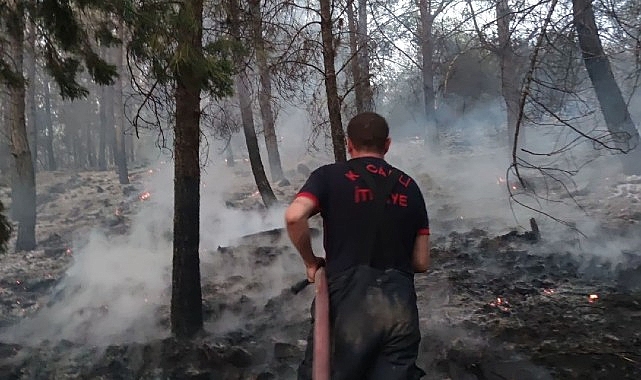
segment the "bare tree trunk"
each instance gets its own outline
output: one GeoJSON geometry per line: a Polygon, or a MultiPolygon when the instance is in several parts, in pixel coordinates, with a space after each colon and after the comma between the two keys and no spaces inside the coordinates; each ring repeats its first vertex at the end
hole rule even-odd
{"type": "Polygon", "coordinates": [[[342,124],[341,106],[338,94],[338,90],[335,66],[335,60],[336,54],[334,46],[330,0],[320,0],[320,21],[323,50],[323,58],[325,74],[325,85],[329,118],[335,161],[346,161],[345,133],[342,124]]]}
{"type": "Polygon", "coordinates": [[[45,79],[43,83],[45,115],[46,131],[45,147],[47,154],[47,167],[49,171],[53,171],[57,170],[57,164],[55,158],[53,144],[54,136],[52,115],[51,102],[51,97],[49,85],[49,81],[45,79]]]}
{"type": "Polygon", "coordinates": [[[365,102],[362,83],[362,75],[360,69],[358,51],[358,29],[353,4],[354,0],[349,0],[347,6],[347,13],[349,33],[350,61],[350,65],[354,86],[354,95],[356,112],[359,113],[363,112],[365,108],[364,104],[365,102]]]}
{"type": "Polygon", "coordinates": [[[129,133],[126,129],[125,132],[125,141],[128,153],[127,154],[128,161],[133,163],[134,162],[136,157],[135,146],[134,142],[133,133],[129,133]]]}
{"type": "Polygon", "coordinates": [[[256,60],[258,68],[260,80],[260,87],[258,96],[266,146],[272,181],[278,181],[284,178],[278,146],[277,137],[275,127],[275,120],[272,108],[272,96],[271,75],[267,59],[267,53],[263,37],[262,22],[262,18],[259,0],[250,0],[250,11],[253,16],[253,35],[256,60]]]}
{"type": "Polygon", "coordinates": [[[591,0],[573,0],[573,7],[574,21],[585,65],[593,85],[608,129],[612,135],[616,148],[626,153],[622,158],[623,170],[629,174],[641,174],[641,150],[639,146],[639,133],[631,117],[626,103],[617,84],[608,59],[603,49],[598,33],[591,0]]]}
{"type": "Polygon", "coordinates": [[[420,46],[422,61],[422,82],[424,101],[424,113],[427,125],[426,136],[429,140],[433,140],[434,145],[438,146],[440,143],[439,129],[436,124],[436,118],[435,113],[436,109],[435,98],[433,61],[434,57],[434,48],[432,32],[434,17],[431,12],[429,0],[418,0],[420,19],[420,46]]]}
{"type": "Polygon", "coordinates": [[[234,167],[235,165],[235,161],[231,143],[231,141],[230,140],[226,148],[225,149],[226,161],[226,165],[229,167],[234,167]]]}
{"type": "Polygon", "coordinates": [[[36,73],[36,59],[35,55],[36,51],[36,30],[34,22],[29,22],[28,47],[28,51],[26,65],[27,65],[28,97],[29,112],[27,129],[29,137],[29,143],[34,170],[36,170],[38,162],[38,128],[36,106],[36,86],[37,82],[36,73]]]}
{"type": "MultiPolygon", "coordinates": [[[[116,168],[118,175],[120,184],[129,184],[127,161],[127,156],[124,131],[125,118],[124,113],[123,84],[122,73],[124,72],[123,67],[123,46],[118,46],[116,54],[116,64],[119,69],[119,73],[121,73],[116,80],[115,85],[115,147],[114,151],[116,164],[116,168]]],[[[124,38],[124,29],[123,25],[119,25],[119,36],[122,41],[124,38]]]]}
{"type": "Polygon", "coordinates": [[[360,70],[361,77],[358,84],[361,88],[361,91],[363,95],[363,111],[374,111],[374,105],[373,94],[370,82],[370,74],[369,65],[370,61],[369,52],[369,37],[367,24],[368,20],[367,13],[367,0],[358,0],[358,63],[360,70]]]}
{"type": "Polygon", "coordinates": [[[99,123],[100,121],[98,140],[98,169],[102,171],[106,171],[107,169],[106,153],[107,141],[107,134],[108,124],[107,119],[106,100],[106,91],[105,86],[100,86],[99,109],[99,123]]]}
{"type": "MultiPolygon", "coordinates": [[[[236,55],[236,63],[241,69],[236,77],[235,84],[236,91],[240,106],[241,118],[252,172],[262,199],[266,207],[270,207],[276,204],[276,198],[266,176],[260,155],[259,147],[254,125],[249,86],[249,81],[245,65],[241,56],[236,55]]],[[[240,10],[238,0],[229,0],[229,9],[230,29],[231,33],[237,40],[241,40],[240,29],[240,10]]]]}
{"type": "MultiPolygon", "coordinates": [[[[12,154],[15,160],[15,177],[12,181],[12,200],[13,208],[18,225],[16,251],[27,250],[33,250],[36,246],[35,230],[36,218],[36,188],[34,168],[29,146],[25,120],[25,83],[12,85],[9,90],[11,123],[11,134],[12,154]]],[[[7,38],[9,42],[9,51],[15,72],[20,74],[23,72],[24,14],[23,4],[17,1],[16,10],[15,25],[7,31],[7,38]]]]}
{"type": "MultiPolygon", "coordinates": [[[[500,61],[501,75],[501,89],[503,98],[506,105],[507,119],[507,136],[506,140],[507,146],[512,146],[519,114],[521,90],[521,76],[519,72],[518,58],[512,45],[510,26],[513,15],[509,7],[507,0],[498,0],[496,6],[497,28],[498,43],[497,52],[500,61]]],[[[525,136],[521,136],[519,140],[519,145],[523,145],[525,136]]]]}
{"type": "Polygon", "coordinates": [[[107,166],[114,165],[116,158],[116,146],[115,123],[116,122],[115,115],[115,107],[114,103],[115,97],[115,86],[111,85],[109,86],[105,86],[105,105],[107,126],[106,133],[106,143],[107,147],[106,158],[107,166]]]}
{"type": "MultiPolygon", "coordinates": [[[[178,338],[184,339],[194,337],[203,328],[202,299],[199,256],[200,196],[200,95],[201,81],[197,72],[191,66],[191,62],[181,62],[176,71],[176,120],[174,146],[175,161],[174,182],[174,218],[171,320],[172,333],[178,338]]],[[[193,55],[202,55],[202,22],[203,0],[186,0],[182,5],[180,12],[185,22],[179,26],[177,33],[178,42],[177,51],[187,51],[193,55]]]]}
{"type": "Polygon", "coordinates": [[[88,165],[92,169],[96,168],[96,159],[94,143],[93,138],[93,122],[87,122],[85,131],[86,135],[86,149],[88,165]]]}

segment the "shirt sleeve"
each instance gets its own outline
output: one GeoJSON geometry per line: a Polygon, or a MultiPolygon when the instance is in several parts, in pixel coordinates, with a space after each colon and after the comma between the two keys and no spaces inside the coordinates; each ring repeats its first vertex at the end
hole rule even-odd
{"type": "Polygon", "coordinates": [[[418,186],[416,188],[418,196],[419,201],[418,208],[418,226],[417,235],[430,235],[429,219],[425,202],[424,198],[418,186]]]}
{"type": "Polygon", "coordinates": [[[305,183],[297,194],[295,198],[301,197],[305,197],[310,199],[314,202],[315,206],[315,211],[320,211],[321,207],[322,201],[325,197],[327,190],[326,186],[327,182],[324,178],[325,167],[321,167],[313,171],[305,183]]]}

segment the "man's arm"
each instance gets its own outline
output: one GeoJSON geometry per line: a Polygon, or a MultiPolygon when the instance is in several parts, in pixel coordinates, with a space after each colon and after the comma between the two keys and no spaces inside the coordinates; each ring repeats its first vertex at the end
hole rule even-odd
{"type": "Polygon", "coordinates": [[[429,235],[417,235],[414,246],[412,261],[413,268],[416,273],[422,273],[427,271],[430,265],[430,248],[429,235]]]}
{"type": "Polygon", "coordinates": [[[286,228],[290,239],[302,258],[307,269],[307,277],[310,282],[314,282],[316,269],[322,265],[323,259],[314,255],[311,243],[311,237],[308,219],[313,214],[316,209],[316,204],[312,199],[305,197],[297,197],[287,209],[285,213],[286,228]]]}

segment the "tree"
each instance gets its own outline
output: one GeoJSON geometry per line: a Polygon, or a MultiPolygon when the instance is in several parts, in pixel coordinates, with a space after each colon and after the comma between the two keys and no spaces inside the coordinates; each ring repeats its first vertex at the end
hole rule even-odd
{"type": "Polygon", "coordinates": [[[200,171],[199,153],[200,145],[200,95],[204,72],[195,65],[203,61],[202,44],[202,20],[203,4],[202,0],[188,0],[181,3],[178,19],[182,21],[177,24],[177,51],[185,54],[178,61],[175,69],[176,87],[175,93],[176,109],[176,120],[174,146],[175,169],[174,174],[174,234],[171,313],[172,332],[178,337],[191,337],[201,330],[203,325],[199,259],[200,171]]]}
{"type": "MultiPolygon", "coordinates": [[[[202,297],[199,260],[200,196],[200,178],[201,92],[206,90],[213,99],[231,95],[232,85],[231,75],[233,70],[230,58],[229,44],[217,39],[213,41],[211,35],[205,36],[203,30],[203,0],[184,0],[176,3],[165,2],[149,4],[144,3],[138,4],[134,12],[118,10],[118,14],[123,17],[131,31],[131,39],[128,47],[132,61],[130,65],[140,71],[139,75],[131,75],[136,89],[141,92],[143,100],[133,118],[134,125],[137,129],[146,121],[163,133],[162,127],[168,121],[173,122],[174,184],[173,258],[172,264],[171,331],[178,339],[188,339],[197,334],[203,328],[202,297]],[[157,112],[161,101],[163,110],[168,110],[166,114],[157,112]],[[149,115],[143,115],[144,110],[150,110],[149,115]],[[172,101],[176,106],[172,113],[172,101]]],[[[216,20],[207,20],[213,24],[216,20]]]]}
{"type": "MultiPolygon", "coordinates": [[[[241,119],[252,171],[260,194],[266,207],[272,207],[276,202],[276,198],[266,176],[260,155],[258,142],[254,125],[249,78],[247,71],[247,66],[240,51],[237,51],[234,59],[239,71],[236,76],[235,86],[240,107],[241,119]]],[[[229,0],[227,9],[228,13],[230,32],[233,38],[237,41],[241,41],[240,20],[240,5],[238,0],[229,0]]]]}
{"type": "Polygon", "coordinates": [[[259,0],[249,0],[250,11],[252,18],[252,25],[253,41],[260,82],[260,86],[258,96],[262,122],[272,181],[279,181],[284,178],[278,146],[277,137],[275,127],[275,119],[272,107],[272,82],[270,69],[268,63],[268,53],[265,44],[265,40],[263,36],[263,25],[262,14],[259,0]]]}
{"type": "Polygon", "coordinates": [[[6,252],[7,244],[11,235],[11,226],[4,213],[5,209],[1,201],[0,204],[0,253],[6,252]]]}
{"type": "Polygon", "coordinates": [[[16,244],[16,250],[33,250],[36,246],[35,228],[36,222],[36,192],[34,167],[29,146],[25,118],[25,82],[22,76],[24,55],[25,9],[26,3],[17,0],[11,10],[10,18],[6,22],[6,28],[13,73],[16,77],[9,83],[10,120],[11,126],[10,131],[11,151],[15,161],[15,170],[13,170],[12,189],[12,206],[13,214],[18,223],[18,230],[16,244]]]}
{"type": "Polygon", "coordinates": [[[43,83],[43,89],[45,120],[45,147],[47,154],[47,168],[49,171],[53,171],[57,170],[57,163],[55,158],[53,145],[54,137],[51,102],[50,83],[48,79],[45,79],[43,83]]]}
{"type": "MultiPolygon", "coordinates": [[[[120,184],[124,185],[129,183],[129,178],[127,164],[127,154],[125,136],[125,110],[123,94],[123,74],[124,69],[123,58],[123,47],[118,45],[116,52],[116,66],[120,69],[121,75],[116,79],[115,86],[115,94],[116,98],[115,103],[115,130],[114,153],[116,164],[116,169],[120,184]]],[[[124,40],[124,24],[118,25],[120,41],[124,40]]]]}
{"type": "Polygon", "coordinates": [[[630,174],[641,174],[641,154],[639,133],[630,115],[628,108],[614,77],[608,58],[605,53],[599,37],[591,0],[573,0],[573,9],[574,21],[585,66],[592,83],[600,105],[602,113],[616,149],[623,153],[622,160],[624,171],[630,174]]]}
{"type": "Polygon", "coordinates": [[[483,47],[490,51],[498,57],[500,66],[501,90],[503,100],[506,106],[506,117],[507,125],[506,136],[504,140],[507,147],[512,145],[519,119],[519,115],[522,81],[523,81],[521,60],[514,47],[514,42],[512,36],[512,22],[517,13],[510,9],[508,0],[496,0],[495,7],[495,11],[497,31],[497,40],[496,44],[491,43],[482,32],[477,22],[477,16],[472,6],[472,0],[467,0],[476,32],[483,47]]]}
{"type": "Polygon", "coordinates": [[[103,2],[82,1],[79,7],[75,1],[63,2],[41,2],[35,3],[22,0],[14,0],[0,3],[0,28],[6,31],[9,48],[9,60],[0,55],[0,80],[10,87],[11,99],[11,132],[12,154],[15,160],[15,178],[12,182],[12,198],[15,206],[18,229],[16,244],[16,250],[30,250],[36,247],[35,229],[36,217],[36,190],[34,164],[31,155],[25,121],[25,81],[23,74],[25,19],[28,15],[38,30],[43,30],[46,36],[43,49],[46,67],[58,85],[62,96],[73,99],[87,95],[88,90],[78,82],[77,75],[83,63],[94,80],[100,84],[110,84],[116,75],[115,68],[99,57],[91,47],[90,38],[81,20],[76,13],[79,9],[89,10],[90,8],[104,6],[103,2]]]}
{"type": "Polygon", "coordinates": [[[336,53],[334,43],[332,9],[330,0],[320,0],[320,22],[324,71],[324,75],[326,98],[330,124],[331,136],[335,161],[346,161],[345,133],[342,126],[341,103],[338,94],[337,78],[335,65],[336,53]]]}
{"type": "Polygon", "coordinates": [[[346,12],[347,10],[349,33],[350,63],[354,87],[354,93],[356,112],[373,111],[374,107],[373,93],[370,82],[370,72],[369,67],[370,63],[369,50],[369,37],[367,25],[367,5],[365,0],[358,0],[358,21],[354,9],[354,0],[348,0],[346,12]]]}

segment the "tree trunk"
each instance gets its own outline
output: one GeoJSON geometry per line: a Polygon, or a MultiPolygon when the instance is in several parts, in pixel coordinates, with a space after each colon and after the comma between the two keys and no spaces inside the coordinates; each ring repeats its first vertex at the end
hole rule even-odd
{"type": "MultiPolygon", "coordinates": [[[[201,81],[191,62],[183,58],[176,70],[176,118],[174,148],[175,167],[174,172],[174,218],[172,288],[171,309],[171,331],[178,339],[189,339],[202,330],[203,324],[199,253],[200,181],[200,164],[199,159],[200,137],[200,91],[201,81]]],[[[197,56],[202,55],[202,22],[203,0],[186,0],[181,6],[179,18],[185,22],[181,23],[177,32],[178,45],[176,51],[185,51],[197,56]]]]}
{"type": "Polygon", "coordinates": [[[236,78],[236,89],[239,100],[244,134],[248,151],[252,172],[262,199],[266,207],[270,207],[276,204],[276,197],[270,185],[264,170],[262,162],[257,138],[254,127],[252,110],[248,84],[247,73],[243,70],[236,78]]]}
{"type": "Polygon", "coordinates": [[[330,0],[320,0],[321,33],[323,50],[323,58],[325,74],[325,85],[333,149],[336,162],[342,161],[346,161],[345,133],[342,124],[341,106],[338,91],[335,64],[335,59],[336,53],[334,48],[334,44],[330,0]]]}
{"type": "Polygon", "coordinates": [[[98,156],[98,169],[102,171],[107,171],[106,152],[107,141],[106,143],[108,124],[107,120],[106,99],[106,93],[105,86],[100,86],[99,114],[99,118],[100,124],[99,129],[98,156]]]}
{"type": "Polygon", "coordinates": [[[260,87],[258,96],[266,146],[272,181],[276,182],[284,178],[278,147],[277,137],[275,127],[275,120],[271,104],[272,98],[271,73],[268,65],[267,54],[263,37],[262,22],[262,18],[259,0],[249,0],[251,14],[252,12],[254,46],[260,81],[260,87]]]}
{"type": "Polygon", "coordinates": [[[367,25],[367,0],[358,0],[358,61],[361,77],[357,85],[361,87],[361,92],[363,95],[363,111],[373,111],[374,109],[373,93],[370,83],[370,76],[369,65],[370,61],[369,54],[369,37],[367,25]]]}
{"type": "Polygon", "coordinates": [[[633,121],[615,78],[599,37],[591,1],[587,0],[573,0],[573,7],[574,21],[585,65],[598,99],[603,116],[616,148],[626,153],[622,158],[623,170],[628,174],[641,174],[641,150],[639,146],[639,133],[633,121]]]}
{"type": "MultiPolygon", "coordinates": [[[[249,157],[252,172],[262,199],[266,207],[270,207],[276,204],[276,198],[265,173],[261,158],[257,136],[255,131],[249,86],[249,81],[245,65],[241,55],[235,56],[237,67],[241,68],[236,77],[235,86],[240,107],[241,119],[249,157]]],[[[230,0],[228,9],[230,22],[230,30],[233,37],[237,40],[241,40],[240,29],[240,10],[238,0],[230,0]]]]}
{"type": "MultiPolygon", "coordinates": [[[[119,69],[120,74],[116,80],[115,85],[115,147],[114,151],[116,164],[116,168],[118,175],[120,184],[124,185],[129,183],[127,160],[126,144],[124,132],[125,117],[124,112],[123,85],[123,46],[118,46],[116,56],[116,64],[119,69]]],[[[124,40],[124,28],[122,24],[118,27],[120,28],[119,36],[121,40],[124,40]]]]}
{"type": "Polygon", "coordinates": [[[86,135],[86,151],[88,164],[89,168],[94,169],[96,168],[96,159],[93,135],[92,131],[94,126],[92,122],[87,122],[85,131],[86,135]]]}
{"type": "MultiPolygon", "coordinates": [[[[29,146],[25,120],[25,84],[23,82],[10,87],[9,91],[10,103],[11,134],[12,154],[15,160],[15,177],[12,181],[12,203],[15,217],[18,223],[18,230],[16,244],[16,251],[33,250],[36,246],[35,230],[36,218],[36,188],[34,168],[29,146]]],[[[17,3],[15,22],[14,28],[8,28],[7,38],[9,42],[9,49],[15,72],[21,75],[23,70],[24,16],[23,4],[17,3]]]]}
{"type": "MultiPolygon", "coordinates": [[[[497,50],[500,62],[501,74],[501,89],[503,98],[506,105],[507,121],[507,146],[513,146],[520,105],[521,87],[521,77],[519,74],[518,58],[513,48],[510,29],[510,25],[513,15],[509,7],[507,0],[499,0],[496,5],[498,48],[497,50]]],[[[525,134],[519,137],[519,145],[523,145],[525,134]]]]}
{"type": "Polygon", "coordinates": [[[115,86],[112,85],[105,88],[106,98],[106,104],[107,132],[107,166],[114,164],[116,163],[117,149],[115,127],[116,120],[115,115],[115,106],[114,102],[115,98],[115,86]]]}
{"type": "Polygon", "coordinates": [[[45,79],[43,83],[44,97],[45,116],[46,130],[46,134],[45,147],[47,154],[47,167],[49,171],[53,171],[57,170],[57,164],[55,158],[53,144],[54,136],[52,116],[51,101],[51,97],[49,85],[49,81],[45,79]]]}
{"type": "Polygon", "coordinates": [[[436,146],[440,145],[440,132],[436,125],[435,104],[434,76],[433,65],[434,48],[432,32],[434,17],[431,13],[430,5],[427,0],[419,0],[420,26],[420,46],[422,61],[422,83],[424,99],[424,112],[426,123],[426,138],[436,146]]]}
{"type": "Polygon", "coordinates": [[[362,75],[360,69],[358,57],[358,30],[355,13],[354,11],[353,0],[349,0],[347,6],[347,13],[349,33],[350,61],[350,67],[354,85],[354,94],[356,113],[362,113],[365,109],[364,103],[365,103],[363,90],[363,86],[361,85],[362,79],[362,75]]]}
{"type": "Polygon", "coordinates": [[[30,22],[28,38],[28,51],[26,65],[27,65],[28,93],[29,114],[28,119],[28,127],[29,143],[34,170],[37,168],[38,160],[38,127],[36,107],[36,86],[37,82],[36,73],[36,30],[34,22],[30,22]]]}

